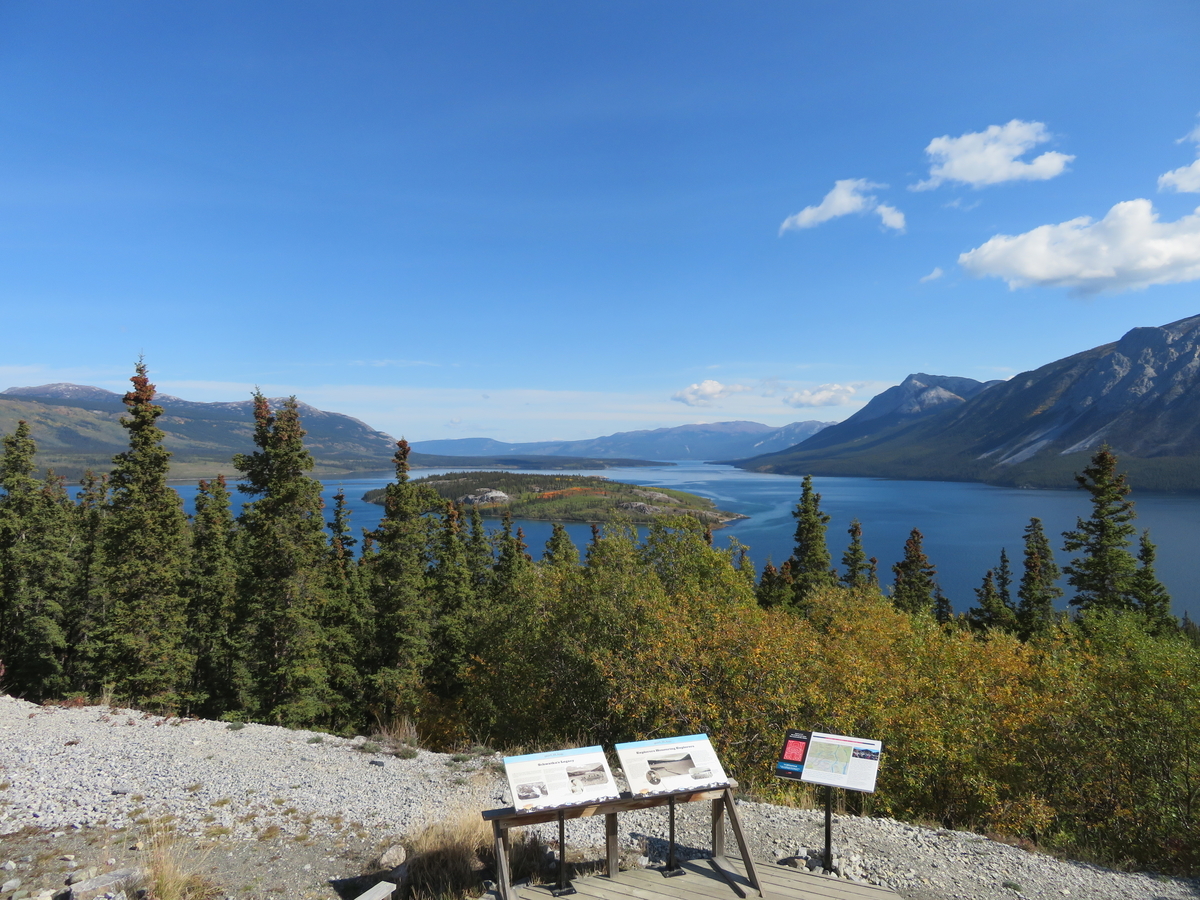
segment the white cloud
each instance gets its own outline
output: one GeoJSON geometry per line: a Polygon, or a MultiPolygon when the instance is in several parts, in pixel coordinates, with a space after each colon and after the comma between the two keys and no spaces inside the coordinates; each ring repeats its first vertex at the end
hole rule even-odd
{"type": "Polygon", "coordinates": [[[671,399],[691,406],[711,406],[717,401],[733,394],[751,391],[751,387],[736,384],[732,385],[725,385],[715,380],[709,379],[700,383],[691,385],[687,388],[672,395],[671,399]]]}
{"type": "Polygon", "coordinates": [[[1044,225],[1018,236],[997,235],[978,247],[960,255],[957,262],[973,275],[1001,277],[1013,288],[1029,286],[1062,286],[1083,294],[1142,289],[1153,284],[1179,283],[1200,279],[1200,211],[1173,222],[1161,223],[1149,200],[1137,199],[1118,203],[1098,222],[1084,216],[1055,225],[1044,225]]]}
{"type": "Polygon", "coordinates": [[[880,203],[874,210],[879,215],[884,226],[901,232],[905,232],[906,222],[905,217],[903,213],[897,209],[889,205],[880,203]]]}
{"type": "Polygon", "coordinates": [[[836,406],[843,405],[851,400],[857,392],[857,387],[853,384],[845,385],[833,383],[821,385],[813,389],[806,389],[795,391],[783,398],[783,403],[796,408],[811,407],[836,406]]]}
{"type": "Polygon", "coordinates": [[[944,271],[939,267],[935,267],[929,274],[919,279],[920,283],[927,283],[939,279],[944,276],[944,271]]]}
{"type": "Polygon", "coordinates": [[[1032,148],[1049,140],[1050,136],[1044,124],[1014,119],[1005,125],[992,125],[982,132],[967,133],[957,137],[946,135],[933,139],[925,149],[931,159],[930,178],[909,187],[916,191],[933,189],[945,182],[956,182],[976,187],[1018,180],[1046,180],[1060,175],[1075,157],[1056,152],[1047,152],[1027,162],[1017,159],[1032,148]]]}
{"type": "Polygon", "coordinates": [[[878,213],[885,227],[903,231],[905,226],[903,213],[888,205],[879,203],[869,191],[888,186],[863,179],[846,179],[836,181],[834,187],[823,199],[819,205],[806,207],[798,213],[788,217],[779,228],[780,235],[787,231],[810,228],[832,219],[854,213],[873,211],[878,213]]]}
{"type": "MultiPolygon", "coordinates": [[[[1191,164],[1175,169],[1160,176],[1158,180],[1158,188],[1159,192],[1168,190],[1185,193],[1200,193],[1200,157],[1191,164]]],[[[1198,152],[1200,152],[1200,124],[1188,134],[1177,140],[1177,144],[1189,141],[1196,143],[1198,152]]]]}
{"type": "Polygon", "coordinates": [[[1200,193],[1200,158],[1191,164],[1168,172],[1158,178],[1158,191],[1170,190],[1185,193],[1200,193]]]}

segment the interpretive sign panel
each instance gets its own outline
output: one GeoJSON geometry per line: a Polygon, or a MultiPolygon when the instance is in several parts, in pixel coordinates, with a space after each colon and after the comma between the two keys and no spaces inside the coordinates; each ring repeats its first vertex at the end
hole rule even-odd
{"type": "Polygon", "coordinates": [[[616,799],[620,795],[601,746],[587,747],[523,755],[503,758],[515,810],[523,811],[578,805],[594,801],[616,799]]]}
{"type": "Polygon", "coordinates": [[[882,747],[882,742],[854,737],[811,732],[799,780],[806,782],[864,792],[874,792],[882,747]]]}
{"type": "Polygon", "coordinates": [[[810,738],[810,732],[791,729],[786,732],[784,743],[775,770],[775,776],[801,781],[804,768],[804,760],[810,738]]]}
{"type": "Polygon", "coordinates": [[[728,780],[707,735],[694,735],[616,744],[616,750],[633,795],[664,794],[726,786],[728,780]]]}

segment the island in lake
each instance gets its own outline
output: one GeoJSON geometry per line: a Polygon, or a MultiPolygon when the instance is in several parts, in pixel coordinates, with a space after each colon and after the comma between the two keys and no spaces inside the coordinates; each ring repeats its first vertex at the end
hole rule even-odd
{"type": "MultiPolygon", "coordinates": [[[[619,482],[596,476],[532,474],[505,472],[458,472],[415,479],[410,483],[431,488],[445,499],[478,508],[484,517],[499,517],[508,512],[515,518],[564,522],[602,523],[618,519],[644,525],[659,515],[688,515],[715,529],[746,516],[716,509],[711,500],[686,492],[664,488],[652,488],[619,482]]],[[[382,504],[386,488],[367,491],[362,497],[367,502],[382,504]]]]}

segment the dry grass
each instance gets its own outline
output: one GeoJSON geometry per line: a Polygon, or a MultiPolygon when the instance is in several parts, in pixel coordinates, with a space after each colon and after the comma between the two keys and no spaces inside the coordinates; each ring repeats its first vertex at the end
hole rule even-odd
{"type": "MultiPolygon", "coordinates": [[[[490,824],[483,821],[476,810],[466,810],[428,826],[409,842],[407,900],[461,900],[479,896],[483,890],[483,880],[495,878],[495,862],[490,824]]],[[[514,836],[510,858],[510,869],[513,882],[527,878],[536,883],[554,874],[547,867],[548,851],[535,834],[523,833],[514,836]]]]}
{"type": "Polygon", "coordinates": [[[165,830],[158,829],[151,833],[144,886],[148,900],[214,900],[223,893],[219,887],[202,876],[199,872],[208,854],[204,851],[197,855],[190,853],[181,846],[179,837],[165,830]]]}

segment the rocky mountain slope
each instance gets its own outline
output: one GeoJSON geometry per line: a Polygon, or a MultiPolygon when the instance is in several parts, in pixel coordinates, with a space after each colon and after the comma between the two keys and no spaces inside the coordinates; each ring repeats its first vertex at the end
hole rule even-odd
{"type": "Polygon", "coordinates": [[[738,463],[747,469],[795,474],[860,475],[900,478],[976,480],[997,484],[1068,487],[1091,453],[1104,442],[1113,447],[1137,487],[1154,490],[1200,490],[1200,315],[1158,327],[1135,328],[1117,341],[1075,354],[1004,381],[981,384],[965,397],[949,384],[971,380],[910,376],[878,416],[864,417],[875,401],[857,415],[784,452],[756,457],[738,463]]]}
{"type": "Polygon", "coordinates": [[[572,441],[550,441],[508,444],[485,438],[471,438],[413,442],[413,449],[422,453],[451,454],[462,456],[490,456],[511,453],[604,458],[621,457],[662,460],[710,460],[767,453],[791,447],[832,424],[818,421],[797,422],[777,428],[750,421],[732,421],[617,433],[592,439],[572,441]]]}

